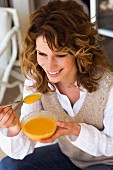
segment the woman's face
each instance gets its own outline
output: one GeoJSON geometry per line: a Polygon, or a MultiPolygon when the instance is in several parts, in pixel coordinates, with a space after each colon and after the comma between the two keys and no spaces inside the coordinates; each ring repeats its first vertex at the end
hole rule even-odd
{"type": "Polygon", "coordinates": [[[76,80],[77,69],[76,67],[75,60],[74,56],[73,56],[68,53],[58,52],[51,51],[51,50],[48,45],[45,38],[43,36],[39,36],[36,40],[37,59],[38,64],[41,66],[46,73],[48,78],[50,82],[54,83],[65,82],[63,83],[73,82],[73,84],[76,80]]]}

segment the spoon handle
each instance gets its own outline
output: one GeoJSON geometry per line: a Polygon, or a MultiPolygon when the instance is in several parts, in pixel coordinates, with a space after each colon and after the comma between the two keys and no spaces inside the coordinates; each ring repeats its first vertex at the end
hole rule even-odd
{"type": "Polygon", "coordinates": [[[13,106],[11,105],[16,104],[22,102],[22,99],[21,101],[17,101],[9,103],[10,104],[3,105],[3,108],[5,108],[9,106],[13,106]]]}

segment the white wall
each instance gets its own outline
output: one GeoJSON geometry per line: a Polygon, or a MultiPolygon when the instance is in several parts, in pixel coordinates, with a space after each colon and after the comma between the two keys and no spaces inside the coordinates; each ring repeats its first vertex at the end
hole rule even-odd
{"type": "Polygon", "coordinates": [[[19,16],[21,30],[22,36],[24,34],[28,26],[28,18],[30,14],[34,9],[34,0],[12,0],[13,7],[16,8],[19,16]]]}

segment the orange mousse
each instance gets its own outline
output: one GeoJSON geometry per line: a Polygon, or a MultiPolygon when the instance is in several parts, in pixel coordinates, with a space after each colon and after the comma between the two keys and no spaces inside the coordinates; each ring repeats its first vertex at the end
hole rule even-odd
{"type": "Polygon", "coordinates": [[[36,94],[32,94],[27,96],[23,99],[23,102],[27,104],[31,104],[35,102],[41,98],[42,94],[40,93],[34,93],[36,94]]]}
{"type": "Polygon", "coordinates": [[[38,117],[40,118],[35,118],[30,120],[24,124],[23,129],[27,136],[32,139],[35,140],[39,140],[43,139],[48,138],[51,136],[52,136],[56,129],[56,122],[53,120],[49,118],[43,117],[38,117]]]}

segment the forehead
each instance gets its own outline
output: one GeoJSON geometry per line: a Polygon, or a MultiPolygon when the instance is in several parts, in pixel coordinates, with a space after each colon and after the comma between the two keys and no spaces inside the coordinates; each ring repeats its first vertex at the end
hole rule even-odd
{"type": "Polygon", "coordinates": [[[47,41],[45,37],[41,35],[42,36],[37,37],[36,42],[36,50],[42,52],[46,53],[50,54],[48,53],[61,54],[66,54],[69,52],[64,50],[65,51],[59,51],[55,48],[54,47],[52,51],[48,45],[47,41]]]}
{"type": "Polygon", "coordinates": [[[37,36],[36,43],[36,49],[40,51],[51,51],[51,50],[48,45],[45,37],[43,36],[39,36],[38,38],[37,36]]]}
{"type": "Polygon", "coordinates": [[[44,36],[40,36],[36,38],[36,47],[42,46],[39,44],[48,45],[45,37],[44,36]]]}

